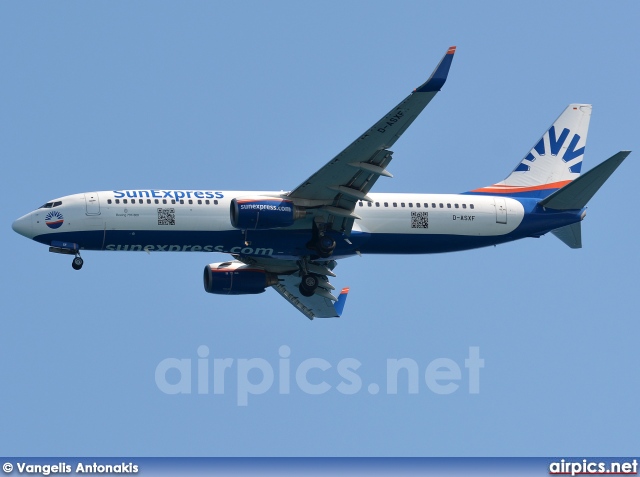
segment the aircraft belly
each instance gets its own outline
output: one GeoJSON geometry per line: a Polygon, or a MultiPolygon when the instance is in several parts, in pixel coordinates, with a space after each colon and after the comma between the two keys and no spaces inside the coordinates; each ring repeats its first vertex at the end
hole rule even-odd
{"type": "Polygon", "coordinates": [[[446,234],[373,234],[361,248],[361,253],[366,254],[424,254],[450,252],[474,249],[507,242],[521,237],[514,237],[510,235],[488,236],[450,235],[446,234]]]}

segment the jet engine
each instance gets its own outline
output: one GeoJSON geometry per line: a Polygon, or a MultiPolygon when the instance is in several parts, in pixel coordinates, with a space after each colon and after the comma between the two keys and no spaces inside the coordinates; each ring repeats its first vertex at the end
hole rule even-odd
{"type": "Polygon", "coordinates": [[[295,220],[305,217],[306,213],[304,208],[294,205],[293,201],[276,197],[269,197],[260,196],[256,197],[238,198],[231,199],[230,212],[230,217],[232,226],[240,230],[269,229],[287,227],[293,224],[295,220]]]}
{"type": "Polygon", "coordinates": [[[205,266],[203,279],[205,292],[214,294],[235,295],[263,293],[267,287],[274,285],[278,283],[277,275],[268,272],[263,269],[250,266],[238,261],[228,261],[230,262],[213,263],[205,266]]]}

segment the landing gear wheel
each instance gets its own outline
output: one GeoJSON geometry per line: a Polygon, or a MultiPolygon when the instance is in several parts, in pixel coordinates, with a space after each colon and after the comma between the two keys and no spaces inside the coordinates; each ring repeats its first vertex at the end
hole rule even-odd
{"type": "Polygon", "coordinates": [[[302,275],[302,280],[299,286],[300,293],[304,296],[309,297],[313,295],[318,286],[318,280],[316,276],[310,274],[302,275]]]}
{"type": "Polygon", "coordinates": [[[72,268],[75,270],[79,270],[82,268],[83,264],[83,259],[79,256],[77,256],[73,259],[72,264],[72,268]]]}
{"type": "Polygon", "coordinates": [[[306,245],[307,249],[317,252],[318,257],[324,259],[329,258],[333,253],[336,247],[336,240],[328,233],[332,230],[323,222],[319,221],[314,221],[313,223],[311,240],[306,245]]]}
{"type": "Polygon", "coordinates": [[[317,245],[317,250],[321,258],[326,258],[330,257],[334,250],[336,246],[336,242],[330,235],[324,235],[318,238],[317,245]]]}

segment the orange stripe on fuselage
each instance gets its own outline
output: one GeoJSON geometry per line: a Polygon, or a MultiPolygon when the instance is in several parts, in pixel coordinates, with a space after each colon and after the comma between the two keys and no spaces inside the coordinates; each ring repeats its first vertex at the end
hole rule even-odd
{"type": "Polygon", "coordinates": [[[526,187],[524,186],[512,186],[496,184],[490,186],[477,189],[470,191],[472,192],[495,193],[501,194],[516,193],[552,189],[560,189],[572,181],[560,181],[558,182],[551,183],[535,186],[526,187]]]}

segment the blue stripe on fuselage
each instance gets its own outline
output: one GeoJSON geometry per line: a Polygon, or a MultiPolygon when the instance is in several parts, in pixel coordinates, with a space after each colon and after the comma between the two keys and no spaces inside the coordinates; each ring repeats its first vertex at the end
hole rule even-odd
{"type": "MultiPolygon", "coordinates": [[[[272,230],[274,231],[254,231],[249,234],[250,245],[244,244],[244,234],[240,231],[211,232],[193,231],[109,231],[103,244],[103,231],[87,231],[40,235],[33,239],[49,246],[53,240],[62,241],[75,241],[84,250],[147,251],[199,251],[233,253],[244,255],[269,256],[276,258],[289,258],[315,254],[305,246],[311,238],[311,233],[299,233],[272,230]]],[[[353,232],[349,238],[351,245],[339,238],[333,256],[335,258],[355,255],[357,251],[366,254],[420,254],[437,253],[466,250],[507,242],[516,239],[513,234],[498,236],[475,236],[440,234],[406,234],[353,232]]]]}

